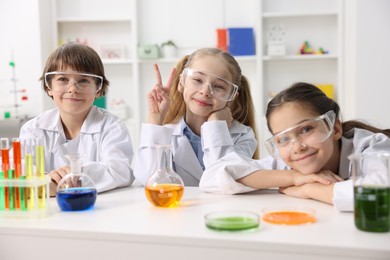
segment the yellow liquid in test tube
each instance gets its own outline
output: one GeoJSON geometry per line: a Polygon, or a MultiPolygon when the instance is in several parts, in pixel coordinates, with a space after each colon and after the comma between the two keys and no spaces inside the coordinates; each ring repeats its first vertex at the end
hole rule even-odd
{"type": "MultiPolygon", "coordinates": [[[[44,178],[45,174],[44,153],[44,147],[41,145],[37,145],[36,148],[36,159],[37,177],[40,178],[44,178]]],[[[46,189],[45,185],[38,187],[38,209],[42,209],[46,208],[46,189]]]]}
{"type": "MultiPolygon", "coordinates": [[[[32,154],[26,154],[25,157],[25,171],[26,179],[29,180],[33,178],[33,158],[32,154]]],[[[32,187],[27,187],[26,190],[25,194],[26,200],[26,204],[27,204],[26,208],[29,210],[33,209],[35,207],[34,194],[34,188],[32,187]]]]}

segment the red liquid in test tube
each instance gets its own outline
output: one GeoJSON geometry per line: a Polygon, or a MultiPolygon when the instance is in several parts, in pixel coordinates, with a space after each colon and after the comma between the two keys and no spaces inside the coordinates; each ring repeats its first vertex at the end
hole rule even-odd
{"type": "MultiPolygon", "coordinates": [[[[14,163],[14,178],[17,179],[22,175],[21,154],[21,143],[19,139],[18,138],[14,138],[12,142],[13,147],[14,163]]],[[[14,198],[16,206],[17,209],[21,208],[20,207],[19,188],[20,187],[16,187],[15,190],[15,194],[16,196],[14,198]]]]}
{"type": "MultiPolygon", "coordinates": [[[[0,144],[2,156],[2,166],[4,174],[4,179],[8,179],[8,171],[10,167],[9,162],[9,142],[8,138],[1,138],[0,140],[0,144]]],[[[5,187],[5,208],[8,209],[9,207],[9,191],[8,187],[5,187]]]]}

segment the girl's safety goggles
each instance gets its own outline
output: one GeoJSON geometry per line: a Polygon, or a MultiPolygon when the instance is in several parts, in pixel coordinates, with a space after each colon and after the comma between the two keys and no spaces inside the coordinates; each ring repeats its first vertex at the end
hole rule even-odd
{"type": "Polygon", "coordinates": [[[181,75],[180,82],[184,87],[189,88],[193,90],[201,90],[206,86],[211,95],[215,98],[221,101],[232,101],[235,97],[238,90],[238,86],[224,79],[202,71],[195,71],[189,68],[185,68],[181,75]]]}
{"type": "Polygon", "coordinates": [[[298,142],[303,145],[309,146],[313,146],[323,142],[330,136],[333,131],[336,116],[335,115],[334,111],[331,110],[326,113],[322,115],[315,118],[306,120],[298,124],[279,133],[268,139],[265,143],[267,149],[269,153],[275,157],[277,157],[278,153],[283,154],[290,153],[294,143],[298,142]]]}

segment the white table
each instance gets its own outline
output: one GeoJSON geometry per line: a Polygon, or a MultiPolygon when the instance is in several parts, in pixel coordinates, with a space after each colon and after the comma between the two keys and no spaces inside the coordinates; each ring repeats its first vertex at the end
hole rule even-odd
{"type": "Polygon", "coordinates": [[[310,200],[301,200],[282,195],[273,190],[261,191],[240,195],[223,195],[202,193],[198,188],[186,187],[180,207],[172,209],[156,208],[147,201],[142,187],[130,187],[99,194],[94,210],[79,212],[60,212],[55,199],[49,199],[53,211],[47,218],[16,218],[4,217],[0,219],[0,260],[26,259],[37,260],[52,259],[56,260],[69,259],[186,259],[236,259],[281,259],[285,260],[328,259],[390,259],[390,233],[370,233],[357,230],[354,225],[353,213],[339,213],[329,205],[310,200]],[[310,225],[294,226],[280,226],[261,222],[260,228],[254,231],[240,232],[221,232],[210,230],[204,225],[204,214],[219,210],[240,210],[260,212],[263,207],[278,206],[306,206],[316,209],[318,222],[310,225]]]}

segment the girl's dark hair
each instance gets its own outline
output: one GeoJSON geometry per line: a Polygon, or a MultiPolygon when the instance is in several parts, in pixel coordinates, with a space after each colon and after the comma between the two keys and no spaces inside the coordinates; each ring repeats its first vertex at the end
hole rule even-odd
{"type": "Polygon", "coordinates": [[[109,82],[105,76],[104,67],[101,59],[96,51],[87,45],[75,42],[69,42],[60,46],[55,50],[51,53],[47,60],[44,70],[40,78],[42,82],[42,86],[47,94],[49,90],[45,83],[45,73],[55,71],[62,71],[67,68],[73,69],[78,72],[93,74],[103,77],[103,82],[101,90],[99,92],[100,96],[104,96],[108,90],[109,82]]]}
{"type": "MultiPolygon", "coordinates": [[[[307,106],[314,111],[319,115],[324,114],[332,109],[336,115],[336,118],[339,118],[340,111],[340,107],[333,99],[329,98],[317,87],[311,84],[302,82],[294,83],[294,84],[288,88],[282,91],[278,94],[268,103],[266,112],[267,126],[270,132],[272,133],[272,130],[269,124],[269,118],[273,112],[284,104],[290,102],[296,102],[307,106]]],[[[380,133],[384,134],[390,138],[390,129],[380,129],[368,124],[355,120],[349,120],[351,121],[342,122],[342,126],[343,134],[344,135],[350,130],[354,128],[366,129],[374,133],[380,133]]]]}

